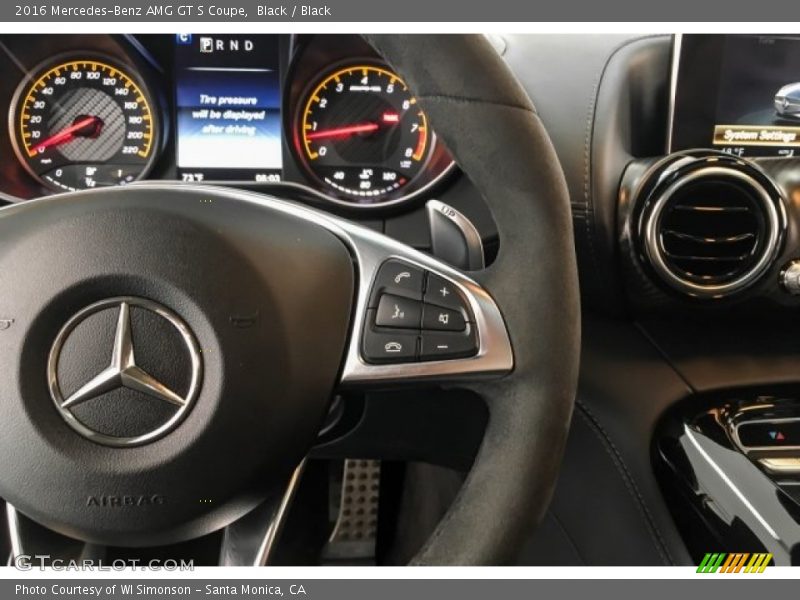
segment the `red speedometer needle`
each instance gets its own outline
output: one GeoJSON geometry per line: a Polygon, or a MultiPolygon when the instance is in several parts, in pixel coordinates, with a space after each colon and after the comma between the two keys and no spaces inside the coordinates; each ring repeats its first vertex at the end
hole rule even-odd
{"type": "Polygon", "coordinates": [[[47,148],[65,143],[71,140],[78,136],[88,137],[97,134],[102,123],[101,118],[94,116],[86,116],[88,117],[78,119],[71,125],[34,146],[32,153],[41,152],[47,148]]]}
{"type": "Polygon", "coordinates": [[[364,123],[362,124],[358,124],[342,126],[334,128],[315,131],[310,133],[306,136],[308,140],[324,138],[347,137],[354,134],[373,132],[380,128],[377,123],[364,123]]]}

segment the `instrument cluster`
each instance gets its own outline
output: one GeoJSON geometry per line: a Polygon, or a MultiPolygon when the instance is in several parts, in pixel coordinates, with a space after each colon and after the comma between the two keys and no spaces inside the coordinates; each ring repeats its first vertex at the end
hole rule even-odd
{"type": "Polygon", "coordinates": [[[333,206],[360,208],[383,208],[426,197],[456,168],[409,87],[358,35],[294,36],[277,34],[229,35],[179,34],[130,36],[43,36],[41,44],[31,45],[27,36],[6,35],[0,38],[0,69],[19,75],[0,82],[0,98],[8,103],[7,139],[0,139],[0,191],[24,199],[64,191],[128,184],[146,179],[252,186],[302,184],[333,206]]]}

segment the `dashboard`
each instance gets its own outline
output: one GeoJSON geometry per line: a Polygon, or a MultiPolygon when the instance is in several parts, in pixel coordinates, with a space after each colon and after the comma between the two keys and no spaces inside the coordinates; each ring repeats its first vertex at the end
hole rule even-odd
{"type": "MultiPolygon", "coordinates": [[[[692,402],[707,402],[689,394],[734,388],[758,389],[797,380],[800,294],[800,123],[800,38],[793,36],[648,35],[642,36],[508,35],[494,41],[532,99],[554,143],[570,191],[582,297],[584,342],[579,427],[590,440],[611,439],[653,518],[676,557],[685,552],[653,472],[653,433],[666,409],[688,396],[692,402]]],[[[148,180],[202,181],[266,189],[297,184],[314,192],[302,200],[347,215],[417,248],[431,249],[423,202],[436,197],[467,214],[496,253],[496,231],[480,194],[454,165],[422,115],[411,110],[413,97],[400,82],[388,93],[392,72],[357,35],[227,36],[198,34],[121,36],[47,35],[32,44],[30,36],[0,36],[0,107],[13,117],[0,131],[0,191],[23,200],[63,190],[47,178],[48,165],[30,164],[20,148],[36,149],[59,133],[78,139],[50,141],[57,152],[70,146],[89,154],[76,161],[78,173],[63,172],[56,179],[71,188],[69,177],[93,168],[94,186],[148,180]],[[116,77],[113,102],[123,114],[124,136],[137,150],[105,157],[96,145],[107,124],[97,130],[102,114],[77,114],[25,141],[44,120],[22,127],[37,115],[33,105],[19,109],[30,91],[43,98],[53,68],[77,60],[97,64],[78,65],[79,78],[116,77]],[[404,128],[390,146],[387,134],[395,115],[404,128]],[[127,107],[119,100],[138,91],[147,104],[127,107]],[[409,148],[413,157],[409,166],[398,165],[409,148]]],[[[628,505],[633,514],[643,513],[626,480],[618,496],[598,495],[619,472],[615,456],[606,470],[585,468],[586,447],[566,453],[578,464],[565,470],[559,511],[574,509],[574,523],[584,522],[586,497],[598,499],[595,510],[628,505]],[[576,489],[587,490],[572,504],[576,489]]],[[[645,554],[636,543],[618,549],[630,564],[661,561],[661,553],[645,554]]],[[[649,520],[633,523],[631,536],[648,536],[649,520]]],[[[607,560],[606,546],[593,547],[598,561],[607,560]]],[[[602,539],[594,523],[585,540],[602,539]]],[[[597,444],[596,456],[606,456],[605,444],[597,444]]],[[[65,81],[66,90],[82,87],[65,81]]]]}
{"type": "Polygon", "coordinates": [[[0,155],[5,156],[0,172],[0,192],[23,199],[66,191],[127,184],[149,179],[259,187],[300,184],[323,206],[370,213],[391,207],[410,207],[451,185],[456,169],[452,159],[428,123],[426,115],[401,77],[388,67],[358,35],[328,36],[181,34],[126,36],[45,36],[35,45],[29,36],[6,35],[0,38],[0,69],[8,75],[0,85],[0,103],[7,108],[8,128],[0,140],[0,155]]]}
{"type": "MultiPolygon", "coordinates": [[[[432,250],[425,202],[436,198],[462,212],[479,230],[490,262],[498,244],[495,225],[478,189],[460,172],[404,82],[359,35],[194,34],[74,35],[0,36],[0,107],[8,116],[7,126],[0,129],[0,191],[13,201],[89,187],[121,185],[147,180],[217,183],[275,193],[353,218],[418,249],[432,250]]],[[[532,98],[553,139],[570,189],[584,303],[617,312],[625,306],[671,310],[677,306],[694,310],[698,299],[739,302],[757,297],[787,307],[800,300],[775,284],[797,257],[789,245],[796,227],[793,209],[779,197],[795,197],[794,154],[800,146],[800,36],[690,35],[647,38],[600,36],[575,45],[573,37],[493,36],[492,40],[532,98]],[[754,164],[726,164],[723,186],[689,178],[678,195],[657,205],[682,153],[704,149],[690,170],[702,172],[719,152],[754,164]],[[738,201],[727,221],[715,204],[738,201]],[[581,65],[572,80],[560,74],[581,65]],[[602,85],[595,94],[593,82],[602,74],[602,85]],[[589,130],[578,114],[591,117],[589,130]]]]}

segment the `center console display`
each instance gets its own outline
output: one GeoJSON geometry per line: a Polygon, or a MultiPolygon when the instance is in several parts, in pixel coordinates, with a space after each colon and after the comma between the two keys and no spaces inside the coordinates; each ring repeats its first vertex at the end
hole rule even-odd
{"type": "Polygon", "coordinates": [[[280,73],[280,35],[197,35],[179,34],[175,40],[175,84],[178,176],[184,181],[224,181],[263,182],[280,180],[283,166],[280,73]]]}
{"type": "Polygon", "coordinates": [[[675,39],[677,65],[673,65],[673,101],[670,151],[698,148],[713,148],[737,156],[759,156],[788,157],[800,155],[800,36],[724,35],[685,35],[675,39]]]}

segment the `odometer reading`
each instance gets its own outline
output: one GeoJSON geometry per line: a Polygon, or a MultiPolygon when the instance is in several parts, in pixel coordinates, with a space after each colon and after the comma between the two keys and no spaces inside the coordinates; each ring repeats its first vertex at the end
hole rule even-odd
{"type": "Polygon", "coordinates": [[[378,203],[402,195],[404,189],[422,170],[430,156],[434,139],[428,128],[426,117],[402,79],[385,68],[368,65],[357,65],[338,70],[323,78],[307,97],[298,127],[299,150],[311,172],[339,197],[360,203],[378,203]]]}
{"type": "Polygon", "coordinates": [[[126,184],[140,178],[148,168],[155,150],[156,128],[148,97],[132,75],[105,61],[93,60],[73,60],[46,67],[20,90],[11,120],[12,135],[19,158],[30,173],[47,186],[62,191],[126,184]]]}

